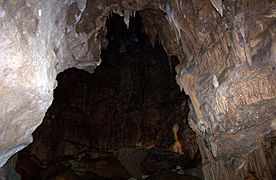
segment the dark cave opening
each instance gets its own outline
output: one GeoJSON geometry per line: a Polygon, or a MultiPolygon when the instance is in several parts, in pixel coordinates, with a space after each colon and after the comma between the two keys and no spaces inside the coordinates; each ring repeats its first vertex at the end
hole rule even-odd
{"type": "Polygon", "coordinates": [[[153,48],[143,27],[142,19],[137,12],[135,17],[130,18],[129,29],[125,24],[121,16],[114,14],[106,21],[107,32],[106,36],[109,42],[107,48],[102,50],[102,62],[93,74],[74,68],[68,69],[57,76],[58,86],[55,90],[53,104],[48,110],[42,124],[38,128],[33,135],[34,139],[33,143],[19,153],[16,168],[22,179],[41,179],[45,180],[52,179],[172,179],[193,179],[192,175],[202,179],[200,154],[196,142],[196,136],[188,125],[187,118],[189,110],[188,104],[189,98],[179,88],[175,81],[176,74],[174,68],[179,63],[176,57],[168,57],[161,44],[157,40],[153,48]]]}

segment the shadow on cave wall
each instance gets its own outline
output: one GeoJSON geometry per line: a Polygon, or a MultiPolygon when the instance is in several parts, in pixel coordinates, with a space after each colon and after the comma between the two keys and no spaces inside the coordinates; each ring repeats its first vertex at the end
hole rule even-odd
{"type": "Polygon", "coordinates": [[[195,175],[202,178],[200,170],[200,158],[194,133],[187,124],[188,106],[188,96],[181,92],[175,81],[175,72],[174,68],[178,62],[177,57],[168,57],[161,44],[157,41],[153,48],[143,28],[141,19],[139,15],[130,19],[130,24],[128,30],[121,16],[114,14],[107,21],[107,32],[106,36],[109,42],[108,47],[102,50],[102,63],[92,75],[84,71],[72,68],[60,73],[57,78],[59,84],[54,93],[54,100],[41,125],[34,133],[34,142],[28,147],[19,153],[16,169],[23,179],[56,179],[60,178],[71,179],[127,179],[131,177],[137,178],[158,179],[187,178],[186,175],[195,175]]]}

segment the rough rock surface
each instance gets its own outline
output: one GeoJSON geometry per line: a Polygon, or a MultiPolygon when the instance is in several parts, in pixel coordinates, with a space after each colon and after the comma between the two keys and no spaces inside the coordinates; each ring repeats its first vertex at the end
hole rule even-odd
{"type": "Polygon", "coordinates": [[[85,1],[31,1],[9,1],[0,1],[1,41],[0,45],[1,59],[1,109],[1,141],[0,148],[1,166],[14,153],[30,143],[32,132],[41,121],[44,114],[52,100],[52,93],[56,73],[73,66],[93,71],[93,66],[100,64],[100,47],[107,45],[104,39],[106,18],[113,11],[124,16],[125,22],[128,23],[130,14],[138,10],[146,10],[141,13],[147,32],[153,39],[158,36],[169,54],[173,54],[178,56],[180,63],[177,67],[177,81],[191,99],[190,125],[197,134],[203,160],[206,179],[218,179],[225,177],[232,179],[244,179],[249,171],[254,171],[259,178],[263,177],[272,179],[272,172],[275,172],[275,145],[265,139],[275,135],[276,124],[275,97],[276,93],[275,70],[276,49],[275,36],[275,9],[276,4],[274,0],[244,0],[240,1],[232,0],[174,0],[170,1],[156,0],[131,0],[88,1],[85,8],[85,1]]]}
{"type": "Polygon", "coordinates": [[[53,42],[61,38],[55,39],[63,33],[59,28],[55,21],[56,16],[64,5],[60,4],[56,5],[50,1],[46,2],[26,1],[0,1],[0,24],[1,28],[0,37],[1,41],[0,46],[0,61],[1,65],[0,70],[0,96],[0,151],[0,167],[4,164],[9,157],[32,142],[32,133],[41,122],[44,115],[51,103],[53,98],[53,89],[55,84],[56,70],[55,66],[56,60],[52,46],[56,43],[53,42]]]}
{"type": "MultiPolygon", "coordinates": [[[[192,161],[199,152],[194,132],[187,125],[188,111],[188,97],[182,93],[174,80],[175,71],[170,69],[169,62],[173,65],[177,64],[177,59],[172,57],[169,61],[162,46],[158,45],[154,48],[140,43],[143,39],[141,33],[139,40],[131,42],[134,33],[130,30],[127,42],[119,42],[118,33],[108,33],[108,37],[112,38],[107,49],[103,51],[103,61],[93,74],[73,68],[65,71],[58,76],[59,85],[55,90],[53,103],[47,112],[42,124],[38,128],[34,134],[34,142],[19,154],[17,170],[25,179],[46,179],[59,172],[63,168],[67,169],[66,173],[72,173],[80,177],[85,174],[94,174],[99,178],[108,176],[113,178],[128,176],[139,178],[144,174],[151,174],[170,170],[183,160],[180,155],[172,151],[171,147],[177,137],[180,143],[181,149],[185,154],[186,161],[185,168],[193,167],[192,161]],[[127,52],[120,52],[121,43],[126,43],[127,52]],[[179,129],[175,135],[171,128],[177,122],[179,129]],[[158,146],[159,149],[144,151],[142,149],[151,149],[158,146]],[[119,161],[126,170],[121,169],[119,164],[115,164],[119,161]],[[115,156],[105,152],[114,152],[115,156]],[[169,151],[163,154],[162,151],[169,151]]],[[[122,18],[114,15],[113,19],[120,19],[123,24],[122,18]]],[[[120,23],[115,20],[112,24],[120,23]]],[[[194,162],[199,163],[199,158],[194,162]]],[[[136,25],[132,23],[131,28],[136,25]]]]}
{"type": "Polygon", "coordinates": [[[0,180],[20,180],[21,178],[21,177],[15,170],[15,168],[17,160],[17,155],[14,156],[8,160],[6,164],[1,168],[0,169],[0,180]]]}

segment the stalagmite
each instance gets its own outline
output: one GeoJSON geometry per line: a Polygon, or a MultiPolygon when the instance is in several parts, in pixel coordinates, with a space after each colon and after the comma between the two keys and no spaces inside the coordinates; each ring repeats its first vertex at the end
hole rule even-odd
{"type": "Polygon", "coordinates": [[[179,130],[179,125],[176,123],[175,123],[172,128],[172,131],[174,135],[174,139],[175,141],[173,145],[172,146],[172,151],[178,153],[182,155],[183,154],[184,154],[183,148],[178,138],[178,134],[177,134],[179,130]]]}

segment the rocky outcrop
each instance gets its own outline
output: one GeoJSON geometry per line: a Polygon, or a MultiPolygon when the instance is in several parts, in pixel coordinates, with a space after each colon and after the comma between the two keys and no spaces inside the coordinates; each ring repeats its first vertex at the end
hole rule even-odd
{"type": "Polygon", "coordinates": [[[73,66],[93,71],[94,67],[100,63],[100,48],[106,45],[105,37],[105,21],[112,11],[124,16],[124,20],[128,24],[130,15],[140,10],[146,30],[153,42],[157,35],[163,44],[168,54],[176,55],[181,62],[177,67],[177,75],[176,79],[179,85],[192,100],[189,124],[197,134],[202,153],[206,179],[213,179],[226,176],[230,179],[240,179],[245,177],[249,171],[254,171],[258,177],[272,178],[275,166],[270,164],[275,156],[273,143],[266,141],[267,137],[274,136],[276,127],[275,118],[275,63],[276,56],[275,33],[275,1],[266,0],[262,1],[208,0],[182,1],[178,0],[172,1],[143,1],[139,0],[129,1],[87,1],[57,1],[43,2],[27,0],[18,2],[8,1],[0,1],[1,41],[0,45],[1,59],[1,115],[1,144],[0,148],[1,166],[6,161],[8,157],[31,142],[31,134],[40,122],[45,112],[51,103],[56,73],[73,66]],[[259,163],[258,157],[264,158],[263,162],[259,163]],[[270,152],[264,157],[263,152],[270,152]]]}
{"type": "Polygon", "coordinates": [[[31,1],[0,1],[0,24],[1,28],[0,37],[1,41],[0,46],[0,57],[1,69],[0,79],[1,85],[0,92],[1,96],[0,101],[1,105],[0,110],[1,117],[0,118],[0,166],[2,166],[10,156],[23,148],[32,142],[32,133],[41,122],[44,115],[51,103],[53,98],[53,89],[55,84],[56,70],[55,66],[56,60],[54,52],[52,47],[55,41],[59,42],[59,37],[63,34],[62,30],[58,30],[59,26],[55,23],[55,18],[64,6],[62,3],[57,6],[51,2],[43,2],[39,3],[31,1]]]}

